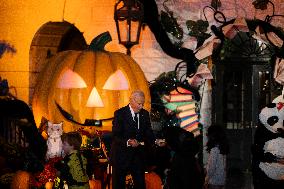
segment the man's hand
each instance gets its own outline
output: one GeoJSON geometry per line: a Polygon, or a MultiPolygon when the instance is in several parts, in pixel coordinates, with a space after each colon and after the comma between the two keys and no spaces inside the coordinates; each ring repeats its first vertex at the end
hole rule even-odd
{"type": "Polygon", "coordinates": [[[136,139],[130,139],[127,141],[127,145],[132,147],[136,147],[140,144],[139,143],[136,139]]]}
{"type": "Polygon", "coordinates": [[[163,147],[166,146],[166,142],[165,139],[156,139],[155,142],[155,144],[159,146],[159,147],[163,147]]]}

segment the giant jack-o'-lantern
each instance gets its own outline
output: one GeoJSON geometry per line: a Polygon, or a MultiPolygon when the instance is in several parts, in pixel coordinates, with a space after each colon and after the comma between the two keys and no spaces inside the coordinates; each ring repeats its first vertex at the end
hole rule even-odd
{"type": "MultiPolygon", "coordinates": [[[[46,64],[43,70],[40,74],[35,89],[32,102],[32,106],[37,126],[43,116],[54,122],[64,121],[64,131],[67,132],[77,129],[75,125],[65,120],[56,106],[55,101],[66,111],[72,115],[75,120],[81,123],[86,119],[104,119],[113,117],[114,111],[123,106],[128,105],[129,96],[132,91],[138,89],[144,91],[146,99],[145,104],[145,109],[150,110],[150,94],[148,84],[144,74],[140,67],[131,57],[119,52],[109,52],[104,50],[105,44],[111,40],[110,33],[106,32],[96,38],[91,42],[90,49],[83,51],[76,51],[72,50],[60,52],[52,57],[46,64]],[[118,70],[125,76],[128,83],[128,90],[105,90],[103,87],[108,78],[118,70]],[[70,79],[71,84],[67,84],[68,87],[60,86],[59,81],[68,70],[73,72],[82,78],[85,83],[83,88],[78,87],[72,88],[73,81],[70,79]],[[88,107],[86,106],[90,93],[95,86],[103,102],[103,106],[99,107],[88,107]]],[[[103,130],[111,130],[111,121],[103,122],[103,130]]]]}

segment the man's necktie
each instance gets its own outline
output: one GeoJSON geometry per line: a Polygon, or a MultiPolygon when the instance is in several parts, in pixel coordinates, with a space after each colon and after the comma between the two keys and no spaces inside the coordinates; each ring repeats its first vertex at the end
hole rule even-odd
{"type": "Polygon", "coordinates": [[[139,124],[138,113],[136,113],[134,114],[135,126],[137,130],[136,137],[136,139],[139,141],[141,141],[141,137],[139,128],[139,124]]]}
{"type": "Polygon", "coordinates": [[[134,118],[135,124],[136,122],[136,126],[138,129],[138,113],[135,113],[134,118]]]}

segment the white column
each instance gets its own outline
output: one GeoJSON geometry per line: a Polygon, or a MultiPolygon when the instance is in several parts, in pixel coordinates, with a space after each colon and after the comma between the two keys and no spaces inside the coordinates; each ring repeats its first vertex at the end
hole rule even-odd
{"type": "Polygon", "coordinates": [[[207,128],[211,125],[212,109],[212,89],[210,85],[209,81],[207,81],[203,83],[199,90],[200,96],[201,94],[200,109],[200,122],[203,126],[203,162],[205,167],[206,161],[207,163],[208,154],[206,150],[207,137],[206,134],[207,128]]]}

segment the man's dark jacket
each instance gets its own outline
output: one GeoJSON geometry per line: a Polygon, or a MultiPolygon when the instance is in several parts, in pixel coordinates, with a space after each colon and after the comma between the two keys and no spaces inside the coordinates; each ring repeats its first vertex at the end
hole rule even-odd
{"type": "Polygon", "coordinates": [[[151,127],[149,112],[142,108],[139,114],[139,129],[138,129],[134,120],[131,113],[129,105],[118,110],[114,113],[114,117],[112,131],[112,144],[110,152],[111,165],[119,167],[126,168],[134,164],[141,163],[145,163],[145,149],[150,146],[154,144],[154,136],[151,127]],[[144,142],[145,144],[144,146],[140,145],[136,148],[132,147],[127,147],[127,139],[136,139],[140,142],[144,142]]]}

